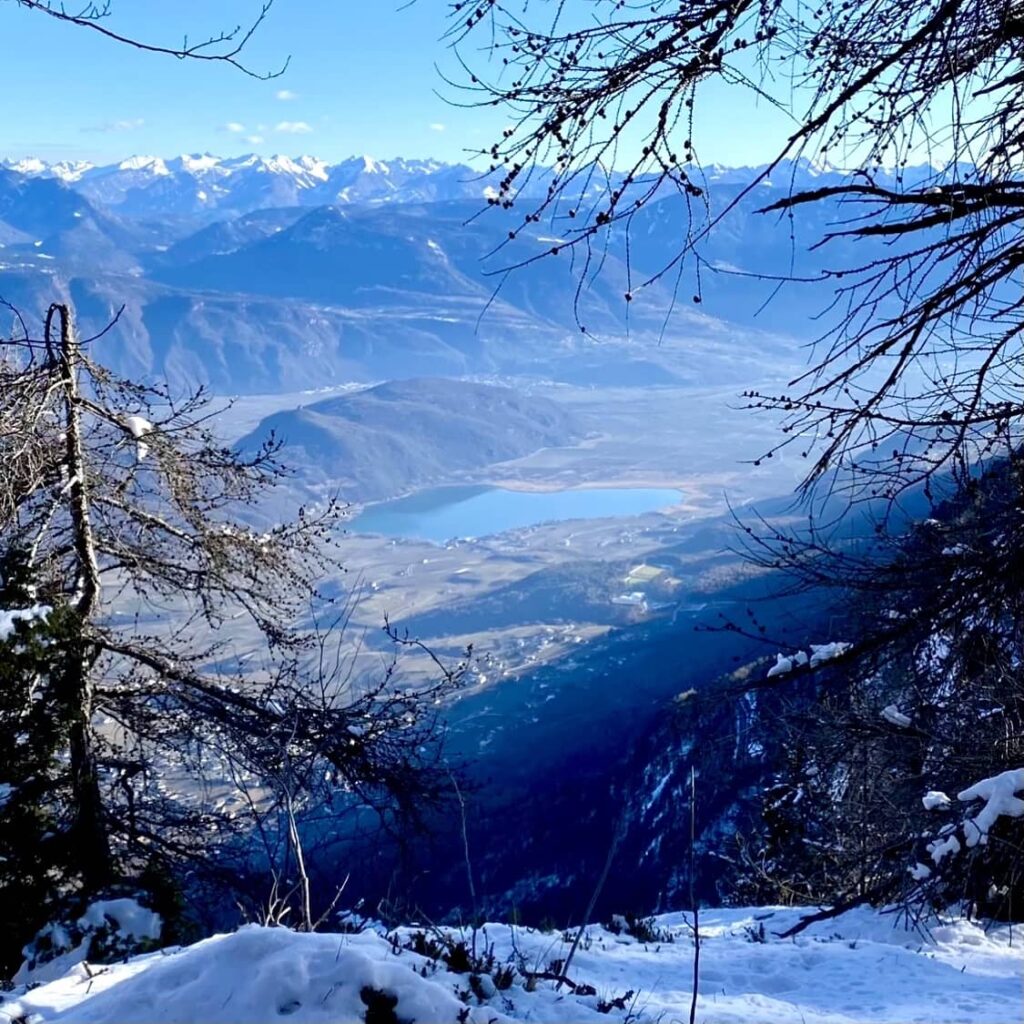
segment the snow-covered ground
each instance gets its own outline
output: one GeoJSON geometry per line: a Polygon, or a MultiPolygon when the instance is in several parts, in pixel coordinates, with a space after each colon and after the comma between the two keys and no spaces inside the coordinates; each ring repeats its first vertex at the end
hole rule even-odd
{"type": "MultiPolygon", "coordinates": [[[[490,977],[451,972],[442,963],[397,947],[377,933],[312,935],[252,926],[181,949],[145,955],[111,967],[75,966],[65,977],[27,991],[14,991],[0,1006],[0,1022],[108,1022],[112,1024],[291,1022],[366,1021],[369,999],[373,1024],[398,1021],[425,1024],[508,1022],[660,1021],[666,1024],[689,1019],[693,944],[685,915],[671,914],[653,921],[664,941],[646,943],[596,927],[588,929],[568,972],[575,984],[594,986],[595,994],[575,995],[545,979],[528,983],[523,972],[543,972],[569,951],[562,935],[492,924],[477,934],[477,952],[493,945],[495,972],[507,963],[518,967],[510,986],[499,991],[490,977]],[[598,1005],[622,998],[620,1006],[601,1013],[598,1005]]],[[[987,930],[964,920],[932,926],[929,939],[895,926],[893,917],[862,909],[813,926],[789,940],[775,937],[798,919],[798,911],[733,909],[703,911],[698,1020],[710,1024],[777,1024],[823,1022],[1011,1022],[1023,1020],[1022,979],[1024,936],[1001,926],[987,930]]]]}

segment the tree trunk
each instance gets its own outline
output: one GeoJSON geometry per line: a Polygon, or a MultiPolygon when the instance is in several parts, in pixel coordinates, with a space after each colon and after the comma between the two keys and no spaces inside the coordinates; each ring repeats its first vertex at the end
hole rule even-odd
{"type": "Polygon", "coordinates": [[[64,400],[65,454],[68,482],[69,507],[77,566],[75,593],[71,602],[76,615],[76,635],[69,647],[64,680],[72,715],[69,736],[72,791],[75,808],[73,835],[85,882],[89,889],[97,889],[110,882],[113,876],[113,866],[93,748],[92,724],[93,710],[93,688],[91,674],[96,654],[83,634],[99,603],[100,581],[95,542],[90,518],[89,487],[82,437],[81,408],[78,385],[78,346],[69,309],[66,305],[53,304],[48,311],[46,319],[46,340],[51,353],[58,358],[64,400]],[[54,353],[52,330],[55,316],[60,320],[60,348],[54,353]]]}
{"type": "Polygon", "coordinates": [[[77,644],[69,656],[72,663],[68,667],[68,683],[72,693],[79,699],[69,731],[69,750],[73,799],[75,804],[75,816],[72,828],[75,856],[81,868],[84,881],[89,891],[99,890],[113,880],[114,872],[92,742],[92,728],[91,687],[88,681],[87,659],[77,644]]]}

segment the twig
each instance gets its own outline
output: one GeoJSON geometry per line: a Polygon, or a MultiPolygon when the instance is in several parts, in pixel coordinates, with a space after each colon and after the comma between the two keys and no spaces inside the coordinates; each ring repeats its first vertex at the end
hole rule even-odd
{"type": "Polygon", "coordinates": [[[584,930],[590,921],[596,905],[608,877],[613,860],[622,837],[624,814],[617,824],[603,868],[589,902],[582,921],[578,929],[562,969],[556,988],[560,988],[563,983],[568,983],[568,971],[584,930]]]}
{"type": "Polygon", "coordinates": [[[693,931],[694,939],[693,974],[691,1002],[689,1018],[690,1024],[695,1024],[699,984],[700,936],[699,927],[699,906],[695,893],[695,884],[694,880],[695,872],[695,768],[691,764],[690,781],[691,798],[690,805],[690,858],[689,889],[690,901],[694,919],[693,931]]]}

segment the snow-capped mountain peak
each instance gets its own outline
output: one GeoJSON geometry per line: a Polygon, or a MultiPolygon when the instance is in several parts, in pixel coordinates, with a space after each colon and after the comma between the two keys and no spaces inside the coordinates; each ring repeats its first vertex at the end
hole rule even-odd
{"type": "Polygon", "coordinates": [[[64,160],[52,164],[35,157],[17,160],[9,159],[0,160],[0,167],[28,177],[45,177],[56,178],[68,183],[77,181],[85,174],[93,169],[94,165],[85,161],[64,160]]]}
{"type": "Polygon", "coordinates": [[[15,161],[9,160],[4,160],[3,165],[5,168],[22,174],[35,176],[45,173],[48,169],[48,165],[43,161],[37,158],[26,158],[24,159],[15,161]]]}
{"type": "Polygon", "coordinates": [[[66,182],[72,182],[77,181],[94,167],[92,163],[85,161],[61,161],[49,166],[49,170],[52,175],[66,182]]]}
{"type": "Polygon", "coordinates": [[[164,160],[158,157],[146,155],[136,155],[128,158],[117,165],[117,170],[126,171],[145,171],[155,175],[166,176],[171,173],[164,160]]]}
{"type": "Polygon", "coordinates": [[[219,167],[221,162],[219,158],[207,153],[202,154],[182,154],[176,162],[182,170],[194,174],[201,174],[219,167]]]}
{"type": "Polygon", "coordinates": [[[276,154],[263,162],[266,170],[272,173],[291,175],[297,177],[304,177],[308,174],[307,170],[293,159],[284,155],[276,154]]]}
{"type": "Polygon", "coordinates": [[[310,175],[322,181],[327,181],[330,165],[325,161],[309,155],[302,155],[294,162],[310,175]]]}
{"type": "MultiPolygon", "coordinates": [[[[139,154],[112,165],[98,166],[72,161],[51,164],[37,158],[1,161],[0,166],[25,176],[58,178],[96,205],[118,215],[150,219],[168,215],[207,222],[271,208],[457,201],[478,202],[485,197],[495,197],[499,174],[486,174],[467,166],[422,159],[395,158],[384,161],[365,154],[332,163],[308,154],[299,156],[247,154],[225,158],[208,153],[192,153],[169,159],[139,154]]],[[[762,187],[797,186],[844,173],[822,164],[796,161],[779,165],[762,187]]],[[[747,184],[766,168],[734,168],[707,163],[702,170],[707,181],[726,185],[747,184]]],[[[540,171],[526,185],[528,195],[542,196],[550,179],[540,171]]],[[[593,183],[591,193],[597,196],[607,183],[593,183]]]]}

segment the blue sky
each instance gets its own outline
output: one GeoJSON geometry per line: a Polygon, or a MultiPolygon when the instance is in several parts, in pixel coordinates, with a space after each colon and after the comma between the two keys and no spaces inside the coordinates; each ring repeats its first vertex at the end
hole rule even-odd
{"type": "MultiPolygon", "coordinates": [[[[489,144],[505,122],[498,110],[459,110],[436,92],[454,96],[437,72],[460,73],[441,39],[449,6],[446,0],[419,0],[405,7],[402,0],[278,0],[246,52],[249,65],[267,71],[292,58],[286,74],[271,81],[256,81],[225,65],[203,64],[136,52],[86,31],[10,4],[0,6],[8,100],[0,128],[0,156],[86,159],[103,163],[141,152],[169,157],[184,152],[313,154],[333,161],[352,155],[431,157],[452,161],[465,159],[465,151],[489,144]]],[[[194,41],[252,18],[259,0],[113,0],[109,28],[156,42],[178,44],[185,32],[194,41]]],[[[761,161],[772,155],[765,110],[723,95],[705,109],[703,160],[735,164],[761,161]]]]}

